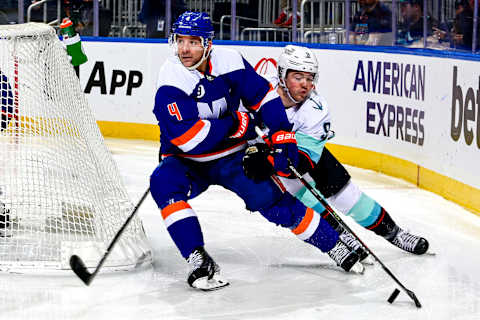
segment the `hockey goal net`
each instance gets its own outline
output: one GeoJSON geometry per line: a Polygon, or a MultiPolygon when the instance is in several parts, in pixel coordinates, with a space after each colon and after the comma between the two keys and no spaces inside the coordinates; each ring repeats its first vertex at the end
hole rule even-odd
{"type": "MultiPolygon", "coordinates": [[[[80,255],[88,267],[94,267],[102,256],[106,248],[133,208],[114,161],[106,147],[93,115],[64,49],[53,28],[39,22],[18,25],[0,26],[0,98],[1,112],[0,153],[0,270],[25,272],[69,269],[69,257],[73,254],[80,255]]],[[[140,221],[136,216],[124,233],[103,267],[112,270],[127,270],[151,260],[151,253],[140,221]]]]}

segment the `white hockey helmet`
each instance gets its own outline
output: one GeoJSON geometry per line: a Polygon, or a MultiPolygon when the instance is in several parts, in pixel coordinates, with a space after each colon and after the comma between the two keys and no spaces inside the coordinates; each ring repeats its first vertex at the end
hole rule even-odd
{"type": "Polygon", "coordinates": [[[277,66],[279,79],[280,84],[286,92],[288,96],[292,101],[296,103],[300,103],[302,101],[296,101],[291,95],[286,85],[285,81],[287,74],[288,70],[292,70],[296,71],[307,72],[314,74],[314,84],[317,80],[318,76],[318,62],[315,55],[311,49],[304,47],[293,45],[287,45],[279,57],[277,66]]]}
{"type": "Polygon", "coordinates": [[[281,82],[284,82],[288,70],[291,70],[314,73],[315,77],[315,81],[318,73],[318,62],[315,55],[310,48],[293,45],[287,45],[284,49],[280,56],[278,60],[278,66],[277,64],[279,78],[281,82]]]}

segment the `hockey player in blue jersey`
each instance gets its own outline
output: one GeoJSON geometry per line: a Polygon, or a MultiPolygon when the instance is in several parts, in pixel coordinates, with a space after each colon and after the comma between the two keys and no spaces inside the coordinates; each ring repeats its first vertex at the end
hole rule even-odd
{"type": "Polygon", "coordinates": [[[286,157],[296,162],[298,151],[291,124],[288,120],[280,97],[265,79],[258,75],[248,62],[235,50],[212,47],[213,29],[210,19],[206,13],[186,12],[180,16],[173,25],[170,41],[176,54],[164,63],[160,70],[154,110],[161,132],[161,162],[151,175],[150,183],[152,196],[160,209],[169,234],[183,256],[191,266],[187,281],[191,287],[207,290],[217,289],[229,283],[219,275],[220,269],[204,248],[204,241],[197,214],[187,201],[202,193],[211,185],[219,185],[236,193],[245,203],[247,210],[258,211],[269,221],[289,229],[300,239],[317,247],[324,252],[331,252],[331,256],[343,269],[363,271],[358,254],[350,250],[339,239],[339,234],[316,212],[287,193],[282,192],[271,179],[257,183],[247,178],[243,171],[241,162],[248,139],[255,137],[254,125],[262,121],[270,130],[270,139],[278,151],[273,160],[273,167],[276,173],[282,176],[289,176],[286,157]],[[249,112],[239,112],[240,100],[249,112]]]}
{"type": "MultiPolygon", "coordinates": [[[[428,250],[429,244],[426,239],[409,233],[398,226],[387,211],[378,203],[359,189],[351,180],[350,175],[341,163],[324,146],[327,141],[335,136],[331,128],[330,114],[325,99],[317,93],[314,86],[318,73],[318,63],[314,53],[309,48],[291,45],[287,45],[278,59],[278,71],[277,75],[267,77],[272,86],[276,88],[286,108],[286,112],[296,134],[300,157],[298,169],[302,174],[307,173],[306,177],[328,201],[333,206],[346,215],[352,217],[358,224],[384,238],[396,246],[408,252],[420,255],[428,250]]],[[[248,148],[244,161],[244,166],[247,176],[257,180],[267,179],[273,170],[267,159],[269,155],[269,150],[260,145],[255,148],[248,148]]],[[[320,203],[298,180],[280,178],[286,188],[304,203],[318,212],[322,212],[324,207],[320,203]]],[[[343,231],[334,218],[327,214],[322,217],[341,233],[341,237],[346,237],[345,242],[350,244],[356,249],[361,244],[357,241],[347,241],[352,238],[343,231]]]]}

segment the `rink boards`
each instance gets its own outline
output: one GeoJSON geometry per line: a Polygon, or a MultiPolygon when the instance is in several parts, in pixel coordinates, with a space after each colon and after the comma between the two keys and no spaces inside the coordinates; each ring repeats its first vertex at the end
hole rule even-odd
{"type": "MultiPolygon", "coordinates": [[[[480,148],[480,110],[477,102],[480,70],[480,62],[477,57],[467,54],[458,54],[428,50],[417,51],[375,47],[312,45],[320,64],[319,80],[316,88],[327,99],[331,112],[336,136],[329,147],[343,162],[405,179],[423,188],[434,192],[475,212],[480,212],[480,172],[476,170],[480,148]]],[[[81,86],[86,94],[104,136],[156,140],[160,133],[152,112],[159,67],[172,52],[166,41],[152,42],[117,40],[113,41],[86,39],[84,45],[89,61],[81,67],[81,86]]],[[[216,45],[237,49],[260,72],[275,72],[275,59],[281,51],[283,44],[218,41],[216,45]]]]}

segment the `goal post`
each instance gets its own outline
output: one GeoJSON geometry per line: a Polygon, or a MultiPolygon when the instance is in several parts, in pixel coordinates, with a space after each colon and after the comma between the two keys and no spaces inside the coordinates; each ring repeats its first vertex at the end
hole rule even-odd
{"type": "MultiPolygon", "coordinates": [[[[39,272],[69,269],[69,259],[72,254],[80,255],[88,267],[95,267],[113,237],[133,209],[133,205],[124,186],[115,162],[105,145],[100,131],[65,51],[53,28],[39,23],[0,26],[0,105],[1,109],[0,154],[0,271],[39,272]]],[[[103,267],[108,270],[128,270],[142,264],[151,262],[152,256],[140,219],[136,216],[124,233],[103,267]]]]}

